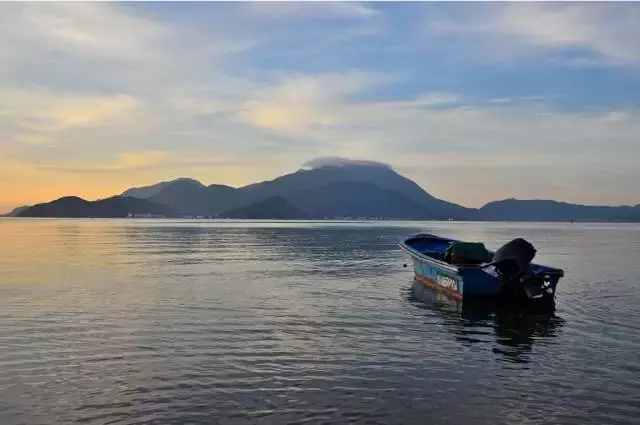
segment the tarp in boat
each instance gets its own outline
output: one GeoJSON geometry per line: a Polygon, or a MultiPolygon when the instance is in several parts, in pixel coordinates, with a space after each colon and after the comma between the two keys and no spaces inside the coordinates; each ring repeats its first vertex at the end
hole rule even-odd
{"type": "Polygon", "coordinates": [[[492,257],[491,253],[486,248],[483,243],[475,242],[461,242],[457,241],[450,244],[445,253],[445,261],[446,261],[452,264],[479,264],[491,261],[492,257]]]}

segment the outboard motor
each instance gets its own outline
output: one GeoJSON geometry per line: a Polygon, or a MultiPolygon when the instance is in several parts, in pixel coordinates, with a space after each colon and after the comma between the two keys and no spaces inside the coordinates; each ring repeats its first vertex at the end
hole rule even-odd
{"type": "Polygon", "coordinates": [[[520,300],[549,300],[553,301],[553,291],[549,292],[543,278],[537,276],[530,272],[530,265],[536,254],[536,250],[531,243],[521,238],[517,238],[509,242],[496,251],[493,258],[492,264],[501,276],[504,282],[503,291],[503,295],[511,299],[520,300]]]}
{"type": "Polygon", "coordinates": [[[507,243],[495,252],[492,263],[502,276],[510,280],[517,279],[527,272],[532,261],[536,254],[536,250],[531,243],[521,238],[517,238],[507,243]]]}

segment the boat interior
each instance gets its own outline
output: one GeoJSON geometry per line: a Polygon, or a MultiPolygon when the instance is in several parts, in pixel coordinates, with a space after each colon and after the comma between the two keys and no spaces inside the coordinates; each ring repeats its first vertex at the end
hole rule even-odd
{"type": "Polygon", "coordinates": [[[432,235],[425,234],[421,234],[406,240],[405,244],[409,247],[422,254],[441,261],[445,261],[445,254],[448,247],[455,241],[451,239],[443,238],[432,235]]]}

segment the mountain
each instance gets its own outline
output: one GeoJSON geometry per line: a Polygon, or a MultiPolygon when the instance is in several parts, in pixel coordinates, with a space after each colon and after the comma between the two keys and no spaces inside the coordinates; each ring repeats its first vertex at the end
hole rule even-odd
{"type": "Polygon", "coordinates": [[[35,205],[24,210],[19,213],[19,217],[70,217],[74,218],[87,217],[126,217],[130,215],[146,215],[175,216],[175,213],[169,207],[151,202],[147,200],[130,197],[117,196],[97,201],[87,201],[78,197],[71,196],[61,198],[54,201],[35,205]]]}
{"type": "Polygon", "coordinates": [[[368,183],[344,181],[325,185],[307,190],[300,190],[285,196],[276,195],[263,200],[220,214],[226,218],[249,218],[262,219],[266,218],[283,219],[294,219],[309,218],[313,219],[334,218],[422,218],[428,215],[428,211],[418,203],[397,192],[383,189],[373,184],[368,183]]]}
{"type": "Polygon", "coordinates": [[[528,221],[640,221],[640,206],[595,206],[575,204],[550,200],[520,200],[511,198],[499,201],[491,202],[479,209],[479,218],[483,220],[492,220],[503,221],[507,220],[528,221]]]}
{"type": "Polygon", "coordinates": [[[158,193],[148,198],[149,201],[168,206],[181,215],[190,215],[215,216],[224,210],[236,206],[237,193],[237,189],[228,186],[218,185],[205,186],[195,180],[193,181],[182,181],[171,184],[158,193]]]}
{"type": "Polygon", "coordinates": [[[433,197],[412,181],[400,175],[387,166],[374,163],[349,163],[340,165],[330,165],[309,169],[305,169],[270,180],[238,188],[220,185],[205,186],[196,180],[183,178],[146,187],[129,189],[122,195],[134,196],[167,206],[180,215],[226,216],[229,212],[246,214],[250,211],[255,211],[255,218],[264,216],[257,209],[260,203],[274,197],[285,199],[296,209],[301,210],[306,217],[369,217],[443,219],[451,217],[461,219],[472,218],[475,211],[433,197]]]}
{"type": "Polygon", "coordinates": [[[308,214],[294,206],[285,198],[279,196],[275,196],[249,205],[245,207],[235,209],[222,213],[221,216],[225,218],[248,219],[305,219],[309,218],[308,214]]]}
{"type": "Polygon", "coordinates": [[[20,213],[25,210],[31,207],[29,206],[22,206],[15,208],[11,211],[5,214],[0,215],[0,216],[9,217],[14,217],[19,216],[20,213]]]}
{"type": "Polygon", "coordinates": [[[292,193],[288,198],[293,204],[307,212],[310,217],[319,219],[326,218],[341,218],[345,217],[358,218],[423,218],[432,216],[429,207],[404,195],[400,192],[381,188],[373,183],[343,181],[332,183],[322,186],[292,193]]]}
{"type": "Polygon", "coordinates": [[[129,189],[123,192],[121,196],[129,196],[146,200],[169,207],[179,215],[198,216],[217,216],[223,211],[239,206],[240,194],[238,189],[223,185],[214,185],[206,186],[196,180],[188,178],[180,178],[172,181],[164,182],[149,186],[129,189]]]}
{"type": "Polygon", "coordinates": [[[129,215],[158,215],[172,217],[197,216],[239,218],[315,219],[338,218],[444,219],[471,220],[570,221],[640,221],[640,206],[589,206],[549,200],[526,200],[508,199],[489,203],[479,209],[468,208],[436,198],[409,179],[399,174],[387,165],[364,161],[326,160],[313,162],[312,166],[274,179],[238,188],[222,185],[205,185],[195,179],[181,178],[152,185],[128,189],[119,196],[97,201],[88,201],[75,197],[67,197],[18,211],[19,216],[84,217],[125,217],[129,215]]]}
{"type": "MultiPolygon", "coordinates": [[[[383,190],[392,191],[415,203],[421,210],[420,218],[444,219],[452,217],[461,219],[470,218],[474,215],[475,211],[434,197],[428,193],[414,182],[400,175],[391,168],[385,165],[374,163],[359,163],[355,162],[338,165],[327,165],[310,169],[303,169],[291,174],[285,175],[272,180],[254,184],[239,189],[250,197],[263,198],[271,196],[281,196],[288,197],[294,194],[316,190],[331,184],[356,183],[365,183],[374,185],[383,190]]],[[[326,211],[330,216],[341,215],[337,212],[326,211]]],[[[404,217],[415,217],[413,211],[404,217]]],[[[351,195],[357,197],[361,195],[356,191],[351,195]]],[[[376,216],[375,212],[371,211],[367,216],[376,216]]]]}
{"type": "Polygon", "coordinates": [[[189,178],[180,178],[170,181],[166,181],[155,184],[148,186],[131,188],[122,193],[121,196],[128,197],[133,197],[143,199],[147,199],[157,194],[166,188],[172,185],[176,184],[189,183],[193,183],[201,185],[201,183],[196,180],[189,178]]]}

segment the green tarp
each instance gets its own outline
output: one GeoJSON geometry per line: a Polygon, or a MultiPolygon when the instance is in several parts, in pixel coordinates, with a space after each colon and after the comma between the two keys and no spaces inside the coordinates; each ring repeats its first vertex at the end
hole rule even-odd
{"type": "Polygon", "coordinates": [[[447,249],[445,255],[445,261],[454,264],[477,264],[489,262],[492,260],[492,255],[486,248],[483,243],[471,242],[453,242],[447,249]]]}

